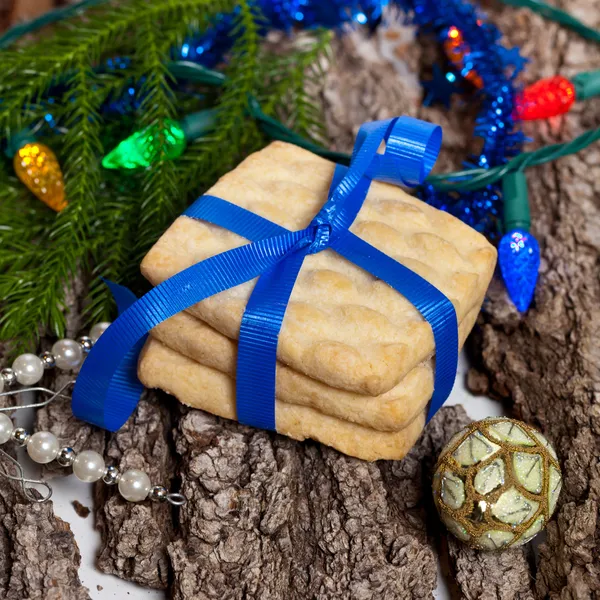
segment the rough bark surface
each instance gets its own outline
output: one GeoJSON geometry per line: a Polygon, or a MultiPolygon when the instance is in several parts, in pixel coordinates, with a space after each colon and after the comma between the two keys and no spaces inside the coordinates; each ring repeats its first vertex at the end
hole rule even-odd
{"type": "MultiPolygon", "coordinates": [[[[434,448],[438,448],[468,420],[462,407],[450,407],[440,412],[405,461],[368,463],[342,455],[332,449],[310,442],[301,444],[284,437],[248,428],[193,410],[181,417],[175,439],[182,462],[182,489],[190,501],[181,511],[181,538],[168,547],[175,575],[174,596],[177,600],[232,598],[307,599],[390,599],[430,597],[436,585],[436,555],[428,537],[426,506],[429,502],[429,478],[434,448]]],[[[432,537],[441,535],[437,524],[432,520],[432,537]]]]}
{"type": "MultiPolygon", "coordinates": [[[[123,501],[115,486],[111,488],[100,482],[96,488],[95,500],[96,508],[96,525],[102,535],[102,546],[96,563],[101,570],[149,587],[166,588],[169,580],[169,564],[166,551],[167,543],[174,537],[172,516],[170,505],[147,502],[137,504],[123,501]]],[[[173,488],[174,460],[169,442],[171,423],[170,407],[168,402],[159,402],[153,392],[147,392],[135,412],[123,428],[111,435],[105,454],[108,463],[116,465],[121,473],[128,469],[140,469],[147,473],[154,485],[164,485],[169,489],[173,488]]]]}
{"type": "MultiPolygon", "coordinates": [[[[81,583],[78,576],[78,570],[81,560],[80,553],[69,524],[54,515],[52,502],[41,504],[32,504],[23,495],[19,483],[0,477],[0,598],[6,600],[89,600],[88,590],[81,583]]],[[[0,456],[0,470],[13,472],[7,460],[0,456]]],[[[8,405],[3,397],[0,401],[0,406],[8,405]]]]}
{"type": "Polygon", "coordinates": [[[90,596],[79,580],[78,571],[81,557],[69,524],[54,515],[52,503],[33,505],[23,498],[16,484],[3,482],[0,488],[0,597],[6,600],[88,600],[90,596]]]}

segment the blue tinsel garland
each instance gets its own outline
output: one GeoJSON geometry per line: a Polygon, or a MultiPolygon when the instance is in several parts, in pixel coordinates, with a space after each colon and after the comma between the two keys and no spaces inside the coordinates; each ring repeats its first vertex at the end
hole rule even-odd
{"type": "MultiPolygon", "coordinates": [[[[347,22],[375,27],[381,19],[383,8],[390,2],[401,8],[418,28],[420,34],[433,35],[442,43],[447,39],[449,27],[459,28],[469,52],[464,57],[464,68],[460,71],[450,65],[446,75],[451,81],[462,78],[471,70],[475,70],[484,83],[478,94],[481,104],[473,134],[483,140],[481,154],[468,158],[464,166],[489,168],[502,164],[522,150],[524,135],[516,129],[513,114],[515,102],[515,78],[522,69],[525,62],[516,48],[508,49],[500,44],[501,32],[493,25],[485,22],[472,4],[466,0],[322,0],[257,0],[257,6],[264,17],[263,34],[273,29],[289,31],[298,27],[317,27],[338,28],[347,22]]],[[[425,186],[420,194],[423,200],[440,209],[447,211],[492,238],[496,237],[502,212],[501,191],[498,186],[490,186],[474,192],[439,192],[431,186],[425,186]]],[[[187,40],[173,54],[173,58],[194,61],[211,68],[221,62],[233,44],[232,27],[235,21],[235,14],[222,14],[208,31],[187,40]]],[[[135,82],[120,98],[110,98],[103,109],[106,114],[129,113],[139,105],[139,82],[135,82]]],[[[108,70],[122,68],[129,60],[116,58],[105,65],[108,70]]],[[[50,113],[47,119],[49,126],[53,125],[50,113]]]]}
{"type": "MultiPolygon", "coordinates": [[[[490,168],[505,164],[507,160],[521,152],[526,136],[517,128],[513,117],[517,92],[515,80],[526,62],[517,48],[508,49],[500,44],[501,33],[495,26],[484,21],[472,4],[462,0],[394,0],[398,5],[412,14],[414,22],[423,33],[434,33],[442,45],[447,40],[450,28],[455,27],[460,31],[466,52],[463,56],[460,75],[466,77],[472,72],[476,73],[481,85],[479,92],[481,107],[476,120],[474,136],[483,139],[482,153],[465,163],[466,167],[490,168]]],[[[540,258],[539,246],[533,235],[521,230],[510,230],[504,232],[499,244],[499,263],[510,297],[519,311],[526,311],[533,298],[537,281],[540,258]]],[[[498,238],[503,209],[501,189],[496,185],[489,185],[482,189],[471,192],[440,192],[429,185],[422,190],[422,198],[431,205],[449,212],[491,238],[498,238]]]]}
{"type": "MultiPolygon", "coordinates": [[[[515,126],[513,116],[516,92],[514,80],[523,67],[524,61],[517,48],[507,49],[500,44],[501,32],[493,25],[485,22],[471,3],[461,0],[396,0],[396,4],[411,14],[414,22],[423,33],[433,33],[442,44],[447,38],[449,28],[454,26],[459,29],[469,50],[464,59],[463,77],[471,68],[475,70],[483,82],[483,87],[478,92],[481,102],[481,107],[476,120],[474,135],[483,140],[482,152],[465,163],[466,167],[490,168],[504,163],[513,156],[521,152],[525,137],[515,126]]],[[[492,236],[496,233],[498,220],[501,216],[501,190],[496,185],[472,192],[440,192],[427,185],[421,196],[431,205],[451,213],[478,230],[492,236]]]]}
{"type": "MultiPolygon", "coordinates": [[[[507,159],[521,152],[524,136],[515,126],[513,116],[515,93],[514,79],[523,68],[524,62],[517,48],[507,49],[500,44],[501,33],[495,26],[485,22],[471,3],[465,0],[393,0],[394,4],[406,12],[408,17],[418,28],[420,33],[435,35],[441,43],[445,42],[450,27],[458,27],[469,49],[464,58],[464,69],[452,73],[453,78],[459,78],[474,68],[483,81],[483,87],[478,93],[481,103],[474,134],[484,140],[481,153],[465,161],[465,166],[492,167],[505,163],[507,159]]],[[[265,32],[270,29],[290,30],[295,27],[322,27],[336,28],[347,22],[376,26],[382,15],[382,10],[389,0],[258,0],[257,4],[265,17],[265,32]]],[[[490,237],[495,237],[501,215],[501,190],[495,185],[474,192],[450,193],[437,191],[426,185],[420,196],[433,206],[449,212],[490,237]]],[[[227,34],[231,31],[232,15],[223,15],[209,33],[186,41],[178,53],[178,58],[197,61],[210,67],[220,62],[231,46],[232,38],[227,34]]]]}
{"type": "MultiPolygon", "coordinates": [[[[448,106],[453,84],[461,77],[477,84],[480,107],[473,134],[484,141],[479,155],[470,157],[464,163],[465,168],[492,168],[503,164],[521,152],[525,137],[516,125],[513,117],[517,90],[515,80],[526,62],[517,48],[508,49],[500,44],[501,34],[497,27],[485,21],[472,4],[465,0],[390,0],[403,10],[423,35],[434,35],[442,45],[450,39],[448,34],[460,35],[460,62],[451,61],[446,73],[442,73],[438,65],[434,65],[434,80],[426,84],[426,103],[436,97],[448,106]]],[[[318,0],[257,0],[257,4],[266,19],[265,30],[320,26],[333,28],[352,22],[375,27],[381,18],[383,9],[389,0],[322,1],[318,0]]],[[[452,214],[493,240],[499,237],[503,208],[501,188],[497,185],[490,185],[473,192],[442,192],[427,184],[420,192],[421,198],[431,205],[452,214]]],[[[539,248],[533,235],[522,234],[520,244],[514,243],[514,236],[524,232],[506,231],[499,245],[500,264],[510,296],[519,310],[525,311],[531,302],[536,285],[539,262],[539,248]]],[[[232,22],[232,15],[223,15],[210,33],[184,43],[179,58],[198,60],[207,66],[212,66],[222,59],[233,41],[227,34],[232,22]]]]}

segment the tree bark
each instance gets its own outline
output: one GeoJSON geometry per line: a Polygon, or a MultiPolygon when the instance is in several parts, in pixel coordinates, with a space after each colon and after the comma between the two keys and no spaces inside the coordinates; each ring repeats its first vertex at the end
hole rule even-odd
{"type": "MultiPolygon", "coordinates": [[[[600,503],[600,346],[598,342],[600,329],[600,201],[600,153],[597,144],[573,156],[527,172],[532,205],[533,231],[542,247],[542,266],[533,307],[524,315],[519,315],[509,303],[501,286],[494,284],[480,319],[481,331],[472,341],[472,348],[479,361],[480,376],[478,390],[502,397],[516,416],[538,426],[556,447],[563,468],[564,485],[556,516],[548,526],[546,543],[541,545],[539,563],[534,571],[537,596],[541,598],[600,598],[600,522],[598,518],[600,503]]],[[[519,27],[504,27],[512,42],[521,44],[532,60],[527,69],[527,80],[533,80],[559,72],[565,76],[599,67],[600,53],[597,46],[523,11],[507,11],[496,16],[501,26],[516,21],[519,27]]],[[[528,133],[536,137],[536,143],[552,143],[570,140],[588,128],[598,127],[600,120],[600,101],[590,100],[576,104],[567,117],[529,126],[528,133]]],[[[583,0],[560,2],[561,6],[593,26],[600,26],[600,3],[583,0]]]]}
{"type": "MultiPolygon", "coordinates": [[[[95,503],[96,526],[102,534],[102,545],[98,557],[97,565],[104,572],[153,588],[167,588],[169,581],[170,569],[166,549],[167,545],[174,537],[172,513],[170,505],[151,502],[133,503],[122,500],[117,489],[100,482],[96,484],[95,503]]],[[[107,463],[116,465],[121,473],[131,468],[140,469],[148,474],[153,485],[163,485],[171,491],[174,485],[175,462],[170,441],[170,432],[172,424],[169,401],[159,400],[154,392],[147,392],[126,425],[110,436],[106,449],[107,463]]]]}
{"type": "MultiPolygon", "coordinates": [[[[78,576],[78,570],[81,560],[80,552],[68,523],[53,514],[53,503],[34,504],[24,497],[19,483],[5,478],[0,473],[0,597],[4,600],[89,600],[88,590],[81,583],[78,576]]],[[[0,469],[4,472],[14,473],[10,464],[4,457],[0,457],[0,469]]],[[[0,399],[0,406],[14,405],[4,397],[0,399]]],[[[2,450],[13,453],[14,447],[5,446],[2,450]]]]}
{"type": "Polygon", "coordinates": [[[249,428],[195,410],[186,412],[179,422],[175,440],[182,465],[182,490],[190,501],[181,511],[180,538],[168,547],[174,573],[174,599],[265,598],[272,600],[394,599],[429,598],[436,586],[436,554],[429,535],[435,540],[442,532],[429,509],[429,480],[433,459],[432,452],[468,421],[462,407],[451,407],[441,411],[404,461],[368,463],[346,456],[314,442],[298,443],[288,438],[249,428]]]}
{"type": "Polygon", "coordinates": [[[80,583],[78,572],[81,559],[79,551],[69,524],[54,515],[52,503],[40,504],[32,504],[23,498],[16,483],[3,481],[0,487],[0,596],[5,600],[89,600],[88,590],[80,583]]]}

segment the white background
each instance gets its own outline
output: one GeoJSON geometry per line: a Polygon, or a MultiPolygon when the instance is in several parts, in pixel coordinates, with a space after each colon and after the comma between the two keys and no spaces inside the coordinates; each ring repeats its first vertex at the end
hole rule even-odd
{"type": "MultiPolygon", "coordinates": [[[[95,568],[95,557],[100,544],[99,534],[94,528],[93,512],[87,519],[77,515],[72,504],[73,500],[77,500],[87,507],[93,508],[92,486],[78,481],[74,476],[52,479],[54,505],[56,514],[70,524],[81,552],[82,561],[79,573],[83,584],[89,589],[92,600],[107,600],[113,598],[132,600],[164,600],[168,597],[164,591],[149,590],[123,581],[113,576],[103,574],[95,568]],[[98,590],[97,585],[103,589],[98,590]]],[[[474,397],[467,392],[464,383],[467,365],[464,353],[460,358],[458,375],[454,389],[446,404],[463,404],[470,417],[475,420],[491,416],[503,415],[502,405],[485,397],[474,397]]],[[[449,599],[448,589],[440,571],[438,580],[439,584],[435,596],[440,600],[449,599]]],[[[35,467],[21,449],[19,459],[27,468],[28,475],[35,476],[35,467]]],[[[33,415],[21,414],[19,420],[20,424],[27,425],[31,422],[33,415]]]]}

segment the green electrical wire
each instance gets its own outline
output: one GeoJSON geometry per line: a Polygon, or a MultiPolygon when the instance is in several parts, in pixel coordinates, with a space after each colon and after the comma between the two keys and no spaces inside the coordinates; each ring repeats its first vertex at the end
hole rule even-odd
{"type": "MultiPolygon", "coordinates": [[[[503,165],[489,169],[473,169],[431,176],[426,181],[439,191],[473,191],[497,182],[507,174],[522,171],[529,167],[540,165],[577,152],[600,140],[600,128],[587,132],[568,142],[544,147],[534,151],[522,153],[503,165]]],[[[350,155],[329,150],[308,140],[297,134],[277,120],[264,114],[255,98],[249,98],[248,107],[249,114],[258,121],[264,132],[272,138],[290,142],[323,156],[339,162],[349,163],[350,155]]],[[[0,49],[9,45],[21,36],[47,25],[72,16],[83,10],[102,4],[108,0],[84,0],[77,4],[55,9],[36,19],[9,29],[0,39],[0,49]]],[[[575,31],[583,37],[600,43],[600,32],[589,27],[571,15],[540,0],[499,0],[508,5],[526,8],[575,31]]],[[[185,79],[206,85],[221,86],[227,81],[224,74],[187,61],[176,61],[169,64],[169,69],[176,78],[185,79]]],[[[581,100],[600,93],[600,71],[576,75],[573,80],[581,100]]]]}
{"type": "Polygon", "coordinates": [[[577,101],[585,100],[595,96],[600,95],[600,70],[579,73],[572,77],[571,80],[575,88],[575,97],[577,101]]]}
{"type": "MultiPolygon", "coordinates": [[[[348,154],[329,150],[299,135],[276,119],[267,115],[263,112],[257,99],[249,96],[248,103],[248,114],[258,122],[263,132],[271,138],[291,143],[306,149],[319,155],[337,162],[348,164],[351,158],[348,154]]],[[[172,61],[167,66],[169,72],[177,79],[182,79],[204,85],[219,87],[225,84],[227,79],[225,74],[207,68],[201,65],[188,61],[172,61]]],[[[206,119],[206,110],[186,116],[188,131],[198,131],[200,136],[206,133],[206,125],[196,127],[195,119],[206,119]]],[[[192,134],[189,139],[195,139],[196,135],[192,134]]]]}
{"type": "MultiPolygon", "coordinates": [[[[505,164],[489,169],[475,169],[430,176],[426,181],[439,191],[472,191],[500,181],[506,174],[522,171],[531,166],[537,166],[577,152],[600,140],[600,128],[586,132],[569,142],[551,145],[529,152],[523,152],[505,164]]],[[[248,113],[258,121],[264,132],[271,138],[292,143],[332,160],[348,164],[350,160],[350,155],[343,153],[331,151],[300,136],[275,119],[264,114],[255,98],[249,98],[248,113]]],[[[204,85],[221,86],[226,82],[226,75],[197,64],[185,61],[176,61],[168,64],[169,71],[176,77],[204,85]]],[[[193,114],[187,118],[194,118],[193,114]]],[[[203,111],[197,115],[202,115],[203,111]]]]}
{"type": "Polygon", "coordinates": [[[513,173],[517,171],[522,171],[529,167],[541,165],[578,152],[600,140],[600,127],[584,133],[569,142],[550,145],[530,152],[523,152],[505,164],[491,169],[473,169],[450,173],[430,176],[426,181],[436,189],[442,191],[473,191],[497,182],[509,173],[513,173]]]}
{"type": "Polygon", "coordinates": [[[547,19],[558,23],[574,31],[583,37],[598,43],[600,43],[600,32],[586,25],[571,15],[563,11],[540,0],[499,0],[505,4],[517,7],[527,8],[536,13],[541,15],[547,19]]]}

